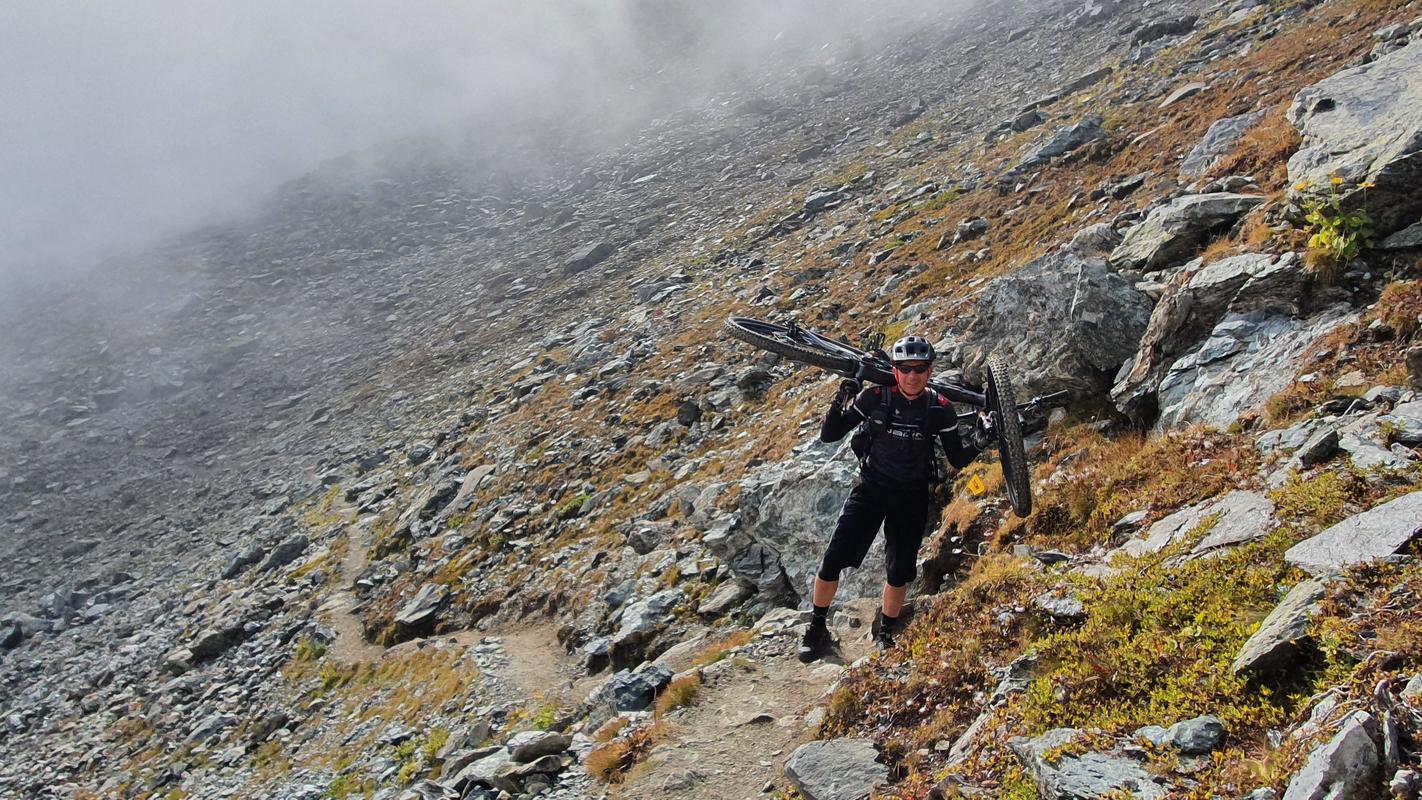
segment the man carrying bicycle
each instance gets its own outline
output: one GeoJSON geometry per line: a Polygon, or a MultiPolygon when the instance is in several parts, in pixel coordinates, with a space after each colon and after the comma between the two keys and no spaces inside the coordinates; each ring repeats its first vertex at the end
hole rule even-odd
{"type": "Polygon", "coordinates": [[[843,568],[860,566],[882,524],[884,530],[886,577],[875,640],[881,651],[893,645],[909,584],[917,575],[916,559],[927,524],[931,485],[939,481],[939,462],[932,440],[937,437],[949,462],[959,470],[973,461],[985,445],[981,431],[975,427],[966,446],[958,434],[957,417],[947,398],[928,387],[936,352],[924,337],[907,336],[894,343],[890,352],[895,386],[861,388],[859,380],[843,380],[822,424],[821,440],[837,442],[857,426],[860,430],[851,442],[861,462],[860,479],[847,498],[815,579],[812,593],[813,615],[797,655],[806,664],[823,656],[831,641],[826,619],[843,568]]]}

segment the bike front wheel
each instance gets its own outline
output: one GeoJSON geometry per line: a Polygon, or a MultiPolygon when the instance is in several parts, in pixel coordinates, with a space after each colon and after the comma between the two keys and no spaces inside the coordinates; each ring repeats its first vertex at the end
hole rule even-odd
{"type": "Polygon", "coordinates": [[[1007,496],[1014,511],[1019,518],[1024,518],[1030,514],[1032,506],[1030,479],[1023,441],[1021,424],[1012,384],[1005,362],[1001,357],[993,356],[987,362],[988,376],[986,398],[989,411],[993,416],[1007,496]]]}

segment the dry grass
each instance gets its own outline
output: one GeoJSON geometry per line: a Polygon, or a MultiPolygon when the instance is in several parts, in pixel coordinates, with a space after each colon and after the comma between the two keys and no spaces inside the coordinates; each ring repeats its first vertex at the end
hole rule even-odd
{"type": "Polygon", "coordinates": [[[706,646],[692,658],[693,667],[700,668],[722,660],[732,651],[750,642],[754,637],[754,631],[747,629],[738,629],[714,641],[706,646]]]}
{"type": "Polygon", "coordinates": [[[622,782],[633,767],[642,760],[656,743],[671,734],[672,728],[664,722],[655,721],[648,725],[637,728],[617,739],[610,741],[591,750],[586,758],[585,767],[589,775],[608,784],[617,784],[622,782]]]}
{"type": "Polygon", "coordinates": [[[694,673],[674,679],[663,691],[656,701],[654,711],[657,717],[663,716],[677,709],[691,705],[697,698],[701,685],[700,674],[694,673]]]}
{"type": "Polygon", "coordinates": [[[1377,317],[1401,338],[1408,338],[1417,332],[1422,325],[1422,280],[1408,280],[1391,283],[1383,292],[1379,298],[1376,310],[1377,317]]]}
{"type": "Polygon", "coordinates": [[[940,518],[940,531],[966,531],[982,514],[982,508],[974,502],[961,497],[957,497],[944,508],[940,518]]]}
{"type": "Polygon", "coordinates": [[[1027,540],[1049,547],[1085,548],[1110,541],[1111,524],[1130,512],[1142,509],[1158,512],[1206,499],[1227,489],[1247,485],[1258,467],[1258,455],[1249,439],[1200,428],[1169,432],[1153,439],[1134,433],[1106,439],[1084,427],[1060,432],[1048,443],[1056,449],[1057,460],[1070,459],[1056,481],[1044,488],[1026,525],[1027,540]]]}

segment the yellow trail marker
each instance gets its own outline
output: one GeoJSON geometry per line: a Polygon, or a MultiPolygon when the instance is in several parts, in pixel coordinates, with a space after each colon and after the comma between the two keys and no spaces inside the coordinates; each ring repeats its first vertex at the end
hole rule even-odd
{"type": "Polygon", "coordinates": [[[986,487],[979,476],[975,475],[970,478],[967,487],[973,495],[981,495],[986,489],[986,487]]]}

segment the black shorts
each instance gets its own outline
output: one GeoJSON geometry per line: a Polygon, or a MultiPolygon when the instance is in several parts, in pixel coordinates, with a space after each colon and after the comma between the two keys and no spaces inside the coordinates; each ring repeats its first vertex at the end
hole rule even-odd
{"type": "Polygon", "coordinates": [[[925,533],[930,499],[928,486],[894,487],[862,480],[852,490],[845,502],[832,537],[821,564],[818,575],[825,581],[837,581],[843,568],[859,568],[882,524],[884,528],[886,579],[891,586],[900,587],[909,584],[917,575],[916,563],[918,551],[925,533]]]}

